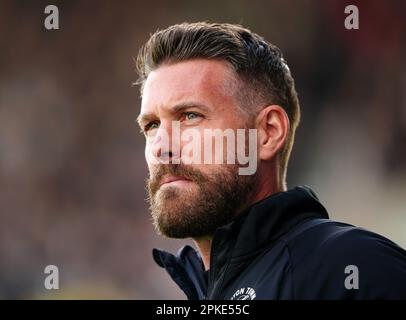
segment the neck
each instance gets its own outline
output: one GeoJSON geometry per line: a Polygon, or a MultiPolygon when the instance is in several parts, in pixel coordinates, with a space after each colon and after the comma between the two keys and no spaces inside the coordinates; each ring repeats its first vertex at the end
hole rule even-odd
{"type": "Polygon", "coordinates": [[[212,236],[206,236],[208,237],[195,238],[193,239],[195,244],[199,251],[202,258],[205,270],[209,270],[210,266],[210,256],[211,250],[212,236]]]}
{"type": "MultiPolygon", "coordinates": [[[[285,191],[286,189],[283,184],[279,183],[275,183],[271,184],[267,180],[260,182],[256,189],[258,189],[247,203],[247,207],[273,194],[278,192],[285,191]]],[[[194,242],[199,251],[202,258],[205,270],[209,270],[210,266],[210,260],[211,248],[213,236],[209,234],[209,236],[202,237],[193,239],[194,242]]],[[[276,181],[271,179],[270,179],[272,181],[276,181]]]]}

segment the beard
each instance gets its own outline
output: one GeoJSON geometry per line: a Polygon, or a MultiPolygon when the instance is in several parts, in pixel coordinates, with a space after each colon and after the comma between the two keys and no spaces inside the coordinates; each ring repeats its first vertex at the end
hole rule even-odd
{"type": "Polygon", "coordinates": [[[212,235],[216,229],[231,222],[246,205],[255,183],[255,175],[239,175],[238,171],[239,165],[223,165],[209,174],[205,174],[189,165],[179,164],[165,164],[157,167],[154,173],[147,181],[148,199],[154,227],[158,234],[171,238],[197,238],[212,235]],[[180,188],[173,186],[160,187],[161,178],[167,174],[183,177],[191,181],[190,188],[180,188]]]}

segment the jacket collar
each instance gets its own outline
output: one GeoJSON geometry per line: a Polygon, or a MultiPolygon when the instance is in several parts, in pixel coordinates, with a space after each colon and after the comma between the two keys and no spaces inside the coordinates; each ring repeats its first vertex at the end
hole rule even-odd
{"type": "Polygon", "coordinates": [[[166,269],[172,278],[185,293],[188,299],[205,299],[208,293],[213,298],[225,285],[231,281],[251,262],[254,257],[263,251],[263,249],[276,241],[301,221],[310,217],[319,218],[328,218],[328,213],[318,200],[314,192],[308,186],[298,186],[288,191],[276,193],[250,206],[228,225],[218,228],[215,233],[212,242],[209,281],[208,286],[204,278],[204,267],[199,253],[189,246],[183,247],[176,256],[162,250],[154,249],[153,254],[154,259],[159,266],[166,269]]]}

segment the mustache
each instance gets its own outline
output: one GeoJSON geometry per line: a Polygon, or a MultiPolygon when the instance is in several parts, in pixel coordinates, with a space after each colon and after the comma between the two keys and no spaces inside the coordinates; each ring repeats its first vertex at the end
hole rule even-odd
{"type": "Polygon", "coordinates": [[[198,170],[193,168],[189,165],[179,164],[163,164],[165,165],[160,165],[156,167],[156,168],[147,180],[147,185],[149,190],[151,194],[155,194],[159,188],[162,178],[166,175],[170,175],[179,176],[197,183],[199,185],[203,184],[209,180],[207,177],[198,170]]]}

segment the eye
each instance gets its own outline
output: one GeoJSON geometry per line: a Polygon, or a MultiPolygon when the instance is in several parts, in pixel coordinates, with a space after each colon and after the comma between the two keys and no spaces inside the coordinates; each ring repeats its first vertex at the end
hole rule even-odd
{"type": "Polygon", "coordinates": [[[151,130],[156,129],[160,126],[159,125],[158,121],[154,121],[150,122],[144,126],[144,132],[146,133],[151,130]]]}
{"type": "Polygon", "coordinates": [[[185,112],[184,115],[185,119],[188,120],[193,120],[198,118],[202,116],[201,115],[195,112],[185,112]]]}

